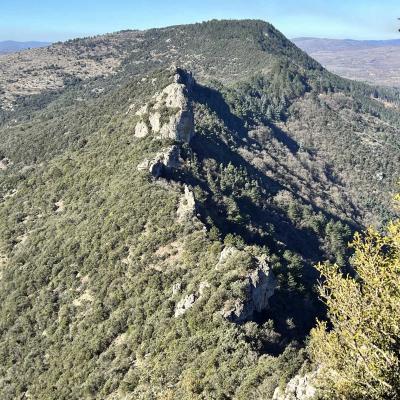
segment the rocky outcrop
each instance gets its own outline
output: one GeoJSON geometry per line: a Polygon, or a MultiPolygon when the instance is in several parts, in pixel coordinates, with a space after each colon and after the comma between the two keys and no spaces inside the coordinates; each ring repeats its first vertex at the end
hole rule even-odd
{"type": "Polygon", "coordinates": [[[162,176],[165,171],[171,169],[179,167],[180,161],[180,151],[178,146],[174,145],[175,146],[171,146],[156,154],[154,158],[150,159],[146,159],[141,162],[137,167],[137,171],[147,171],[156,178],[162,176]]]}
{"type": "Polygon", "coordinates": [[[206,281],[202,281],[201,283],[200,281],[199,289],[198,289],[200,297],[204,295],[205,291],[211,287],[211,285],[206,281]]]}
{"type": "MultiPolygon", "coordinates": [[[[210,288],[210,284],[206,281],[202,281],[199,285],[198,291],[196,293],[192,293],[185,296],[178,302],[176,303],[174,315],[176,318],[182,315],[194,305],[197,300],[201,298],[205,294],[206,290],[210,288]]],[[[181,284],[179,282],[179,289],[177,289],[177,284],[173,285],[172,291],[174,295],[180,292],[181,288],[181,284]]]]}
{"type": "Polygon", "coordinates": [[[257,312],[261,312],[269,307],[268,299],[273,295],[276,285],[276,280],[274,275],[271,269],[267,264],[265,260],[260,262],[260,267],[255,270],[249,277],[250,284],[251,300],[254,306],[254,310],[257,312]]]}
{"type": "Polygon", "coordinates": [[[147,125],[144,121],[140,121],[136,124],[135,129],[135,136],[139,138],[141,138],[147,136],[149,133],[149,129],[147,125]]]}
{"type": "Polygon", "coordinates": [[[139,138],[144,137],[152,133],[156,138],[167,139],[172,139],[177,141],[189,143],[194,134],[194,115],[190,98],[195,81],[190,73],[175,67],[174,72],[173,82],[153,97],[152,105],[145,105],[135,113],[141,118],[135,128],[135,136],[139,138]]]}
{"type": "Polygon", "coordinates": [[[181,291],[182,286],[181,282],[176,282],[172,287],[172,294],[173,296],[180,293],[181,291]]]}
{"type": "Polygon", "coordinates": [[[0,160],[0,170],[4,170],[8,169],[9,165],[11,164],[9,159],[8,158],[4,158],[0,160]]]}
{"type": "Polygon", "coordinates": [[[177,212],[178,221],[183,222],[189,220],[190,220],[195,216],[196,212],[196,204],[193,192],[191,191],[187,185],[185,185],[184,188],[184,193],[181,199],[178,207],[177,212]]]}
{"type": "Polygon", "coordinates": [[[302,376],[298,375],[291,379],[284,390],[283,390],[278,387],[275,391],[273,396],[273,400],[311,400],[315,398],[316,394],[316,389],[313,383],[314,379],[316,378],[317,372],[315,371],[302,376]]]}
{"type": "Polygon", "coordinates": [[[219,258],[218,262],[216,266],[216,269],[219,269],[229,258],[233,256],[239,252],[239,250],[233,246],[226,246],[222,251],[219,258]]]}
{"type": "Polygon", "coordinates": [[[245,300],[236,300],[233,305],[227,305],[223,311],[223,316],[230,321],[237,323],[242,323],[253,319],[255,314],[264,311],[269,308],[269,299],[274,293],[276,286],[276,279],[272,271],[264,258],[260,259],[259,260],[257,268],[244,279],[247,281],[246,286],[247,293],[245,300]]]}
{"type": "Polygon", "coordinates": [[[176,304],[174,316],[177,317],[184,314],[185,312],[193,306],[196,300],[196,297],[194,293],[193,293],[184,297],[176,304]]]}

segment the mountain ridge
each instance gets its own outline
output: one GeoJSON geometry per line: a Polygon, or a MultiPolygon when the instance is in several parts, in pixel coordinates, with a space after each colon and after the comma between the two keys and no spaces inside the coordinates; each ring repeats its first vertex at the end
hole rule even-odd
{"type": "Polygon", "coordinates": [[[96,54],[112,63],[114,71],[70,80],[55,90],[47,88],[32,96],[8,97],[12,108],[2,110],[0,122],[0,248],[2,264],[0,287],[0,374],[3,399],[24,397],[57,399],[192,398],[272,398],[276,388],[291,380],[302,369],[310,368],[303,344],[317,316],[325,318],[325,309],[316,296],[317,273],[312,265],[327,258],[349,271],[347,243],[355,229],[393,216],[390,198],[399,170],[399,92],[344,80],[328,72],[267,23],[256,21],[214,21],[205,23],[85,39],[57,45],[59,53],[69,52],[73,64],[77,53],[97,65],[96,54]]]}
{"type": "Polygon", "coordinates": [[[49,46],[51,44],[50,42],[36,41],[23,41],[3,40],[5,41],[0,41],[0,54],[4,54],[11,53],[15,52],[32,48],[43,47],[49,46]]]}
{"type": "Polygon", "coordinates": [[[400,46],[400,39],[381,39],[383,40],[376,39],[372,40],[366,39],[362,40],[352,39],[337,39],[314,37],[297,37],[290,40],[308,52],[320,50],[324,50],[341,49],[341,50],[358,48],[388,46],[400,46]]]}

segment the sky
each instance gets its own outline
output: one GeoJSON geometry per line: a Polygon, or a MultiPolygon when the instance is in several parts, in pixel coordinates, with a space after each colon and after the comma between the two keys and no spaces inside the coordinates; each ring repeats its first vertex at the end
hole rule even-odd
{"type": "Polygon", "coordinates": [[[400,26],[400,0],[195,0],[70,0],[66,1],[54,0],[0,0],[0,40],[31,41],[29,40],[55,41],[116,31],[124,29],[142,29],[197,22],[213,19],[236,19],[249,18],[262,19],[271,23],[289,38],[308,36],[332,38],[375,39],[385,39],[400,38],[398,30],[400,26]]]}

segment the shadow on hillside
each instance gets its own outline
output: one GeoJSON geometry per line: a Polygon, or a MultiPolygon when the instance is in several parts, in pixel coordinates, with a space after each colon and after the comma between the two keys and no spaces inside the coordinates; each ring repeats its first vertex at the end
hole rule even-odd
{"type": "MultiPolygon", "coordinates": [[[[236,139],[245,139],[251,142],[253,141],[248,136],[248,132],[242,119],[232,113],[222,94],[215,89],[197,84],[196,85],[193,92],[193,100],[201,104],[207,105],[212,111],[216,113],[219,119],[223,120],[226,126],[231,132],[236,134],[236,139]]],[[[272,122],[266,120],[265,123],[272,131],[275,138],[282,144],[287,147],[290,152],[294,154],[297,153],[300,147],[298,143],[285,132],[272,122]]]]}
{"type": "MultiPolygon", "coordinates": [[[[280,210],[276,208],[271,204],[266,205],[264,200],[262,206],[254,204],[249,198],[240,198],[237,202],[241,213],[254,229],[249,229],[241,224],[227,221],[227,215],[220,211],[220,206],[212,197],[212,192],[209,197],[202,212],[205,222],[208,216],[223,234],[232,233],[240,235],[248,242],[261,245],[268,244],[273,250],[275,241],[280,241],[307,259],[320,260],[323,255],[320,250],[318,236],[312,231],[308,229],[300,229],[294,226],[291,220],[280,210]],[[271,227],[270,237],[261,235],[256,232],[264,230],[267,226],[271,227]]],[[[274,197],[281,189],[290,190],[277,181],[267,176],[251,164],[233,149],[238,147],[251,145],[253,140],[247,137],[247,131],[243,120],[231,113],[230,108],[221,93],[214,89],[196,84],[193,94],[193,100],[205,105],[213,111],[225,124],[232,136],[223,138],[215,132],[206,132],[194,136],[191,147],[200,161],[206,159],[212,159],[225,166],[230,163],[237,167],[244,167],[252,179],[256,180],[267,193],[267,197],[274,197]],[[246,144],[242,139],[246,137],[246,144]]],[[[298,143],[277,126],[271,123],[270,127],[273,131],[274,137],[288,148],[292,153],[296,153],[299,149],[298,143]]],[[[320,212],[330,219],[338,220],[338,218],[306,200],[297,193],[293,193],[294,197],[299,199],[305,204],[311,205],[316,212],[320,212]]],[[[203,181],[187,176],[187,183],[194,185],[200,185],[206,191],[210,192],[203,181]]]]}
{"type": "Polygon", "coordinates": [[[211,110],[217,114],[218,118],[224,121],[224,123],[229,130],[234,133],[239,137],[245,137],[247,133],[243,120],[231,113],[230,107],[226,102],[222,94],[215,89],[197,84],[196,85],[193,91],[193,100],[201,104],[207,105],[211,110]]]}
{"type": "Polygon", "coordinates": [[[274,124],[273,123],[269,123],[269,125],[273,132],[275,138],[289,150],[292,154],[296,154],[299,150],[300,147],[298,143],[293,139],[285,132],[274,124]]]}
{"type": "MultiPolygon", "coordinates": [[[[196,101],[207,105],[226,124],[231,134],[224,135],[210,131],[203,131],[194,136],[190,147],[200,163],[212,159],[216,166],[222,165],[225,167],[230,163],[236,167],[244,168],[252,180],[257,181],[260,187],[264,189],[264,196],[256,202],[245,196],[234,199],[238,209],[239,219],[230,218],[223,196],[234,198],[232,194],[222,194],[208,185],[204,171],[194,175],[188,170],[177,170],[171,178],[182,183],[201,187],[207,195],[199,204],[198,210],[200,218],[207,227],[216,226],[224,238],[228,234],[235,234],[241,236],[247,244],[254,244],[269,247],[271,254],[282,256],[286,249],[301,255],[305,261],[302,264],[299,280],[303,288],[280,287],[271,299],[271,309],[256,316],[255,322],[261,324],[272,318],[274,322],[276,330],[283,338],[282,344],[273,349],[266,347],[265,352],[278,352],[291,340],[304,340],[315,323],[316,317],[324,318],[324,309],[313,288],[319,276],[313,265],[325,258],[320,246],[320,236],[310,229],[297,226],[292,222],[285,212],[268,200],[282,190],[291,190],[277,181],[261,172],[240,155],[236,148],[249,144],[249,140],[243,141],[247,133],[243,121],[232,113],[221,94],[215,90],[198,86],[196,90],[196,101]]],[[[292,152],[298,152],[298,144],[275,125],[273,134],[292,152]]],[[[338,220],[338,218],[304,199],[298,193],[292,192],[293,196],[301,202],[312,206],[316,213],[321,212],[328,219],[338,220]]],[[[278,272],[283,280],[290,281],[292,272],[289,263],[280,257],[282,266],[278,272]]]]}

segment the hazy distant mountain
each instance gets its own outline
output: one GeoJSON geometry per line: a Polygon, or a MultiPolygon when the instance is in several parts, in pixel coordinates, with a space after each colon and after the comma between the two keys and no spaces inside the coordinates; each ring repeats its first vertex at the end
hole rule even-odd
{"type": "Polygon", "coordinates": [[[51,44],[52,43],[47,42],[31,41],[26,42],[8,41],[0,41],[0,54],[12,53],[15,52],[26,49],[32,48],[45,47],[51,44]]]}
{"type": "Polygon", "coordinates": [[[295,44],[319,62],[329,70],[343,77],[363,81],[374,84],[400,87],[400,39],[386,40],[369,40],[361,41],[346,39],[342,40],[338,39],[334,39],[312,38],[306,37],[291,39],[295,44]]]}
{"type": "Polygon", "coordinates": [[[363,40],[341,39],[311,38],[313,37],[301,37],[292,39],[295,44],[303,50],[307,52],[332,51],[342,51],[353,50],[368,49],[380,47],[396,46],[400,46],[400,39],[384,40],[363,40]]]}

